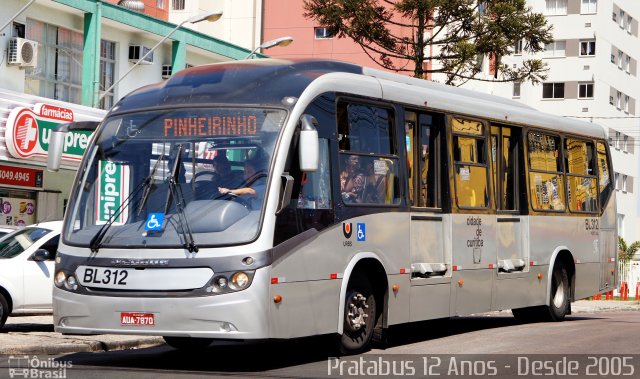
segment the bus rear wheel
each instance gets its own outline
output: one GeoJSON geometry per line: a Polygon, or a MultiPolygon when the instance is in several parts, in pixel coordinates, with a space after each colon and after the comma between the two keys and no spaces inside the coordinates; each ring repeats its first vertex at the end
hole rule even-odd
{"type": "Polygon", "coordinates": [[[562,321],[569,312],[569,298],[570,296],[568,275],[566,269],[559,262],[554,269],[552,276],[552,281],[550,303],[547,307],[548,313],[548,318],[552,321],[562,321]]]}
{"type": "Polygon", "coordinates": [[[346,292],[345,303],[343,333],[339,338],[338,347],[340,353],[347,355],[360,353],[368,348],[373,336],[378,314],[377,306],[375,296],[371,284],[367,278],[359,274],[351,278],[346,292]]]}
{"type": "Polygon", "coordinates": [[[181,350],[196,350],[208,347],[214,340],[210,338],[202,338],[180,337],[164,336],[163,338],[168,345],[176,349],[181,350]]]}

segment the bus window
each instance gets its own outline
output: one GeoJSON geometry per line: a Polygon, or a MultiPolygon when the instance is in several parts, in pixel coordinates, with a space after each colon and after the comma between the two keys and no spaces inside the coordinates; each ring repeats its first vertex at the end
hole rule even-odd
{"type": "Polygon", "coordinates": [[[493,181],[497,196],[497,210],[513,211],[518,210],[517,197],[517,174],[518,170],[517,163],[517,144],[518,146],[517,130],[510,127],[496,126],[492,126],[491,145],[491,155],[493,166],[493,181]]]}
{"type": "Polygon", "coordinates": [[[376,204],[387,205],[399,203],[398,158],[393,142],[393,115],[392,110],[371,105],[340,102],[338,106],[338,125],[340,156],[340,182],[341,196],[344,203],[349,204],[376,204]]]}
{"type": "Polygon", "coordinates": [[[567,194],[569,210],[572,212],[597,212],[596,175],[594,168],[594,163],[593,144],[584,141],[568,137],[565,141],[565,164],[567,176],[567,194]]]}
{"type": "Polygon", "coordinates": [[[483,208],[489,207],[489,202],[487,172],[486,143],[483,122],[468,120],[452,117],[453,139],[453,156],[455,164],[455,176],[456,198],[459,207],[483,208]]]}
{"type": "Polygon", "coordinates": [[[597,146],[597,161],[599,180],[599,190],[600,204],[604,207],[611,193],[612,189],[611,173],[610,172],[607,157],[606,145],[604,143],[598,142],[596,146],[597,146]]]}
{"type": "Polygon", "coordinates": [[[564,198],[564,177],[559,156],[560,140],[559,136],[548,135],[535,131],[528,132],[528,157],[530,173],[529,181],[532,206],[534,210],[551,211],[565,211],[564,198]]]}
{"type": "Polygon", "coordinates": [[[313,209],[328,209],[332,208],[330,172],[329,155],[329,140],[321,138],[319,141],[319,165],[317,171],[305,173],[300,173],[301,177],[300,184],[300,190],[297,196],[293,196],[292,205],[298,208],[313,209]]]}
{"type": "Polygon", "coordinates": [[[415,206],[433,208],[441,208],[440,195],[440,183],[438,179],[437,167],[439,146],[438,142],[439,132],[444,123],[442,114],[420,114],[419,116],[414,112],[407,111],[405,115],[405,128],[407,144],[407,152],[408,166],[411,180],[409,180],[410,196],[411,205],[415,206]],[[418,189],[417,198],[414,198],[414,186],[418,189]]]}

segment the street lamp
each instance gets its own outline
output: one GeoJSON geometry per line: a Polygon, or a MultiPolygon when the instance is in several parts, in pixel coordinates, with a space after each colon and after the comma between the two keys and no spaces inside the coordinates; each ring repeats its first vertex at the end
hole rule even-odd
{"type": "Polygon", "coordinates": [[[275,46],[280,46],[284,47],[287,46],[293,42],[293,37],[289,36],[284,36],[286,37],[282,37],[272,40],[266,42],[257,47],[253,50],[251,52],[245,59],[249,59],[250,58],[260,49],[268,49],[275,46]]]}
{"type": "Polygon", "coordinates": [[[94,106],[97,106],[104,97],[123,79],[137,66],[142,62],[159,46],[166,40],[183,25],[186,23],[192,23],[194,24],[203,21],[215,22],[221,18],[223,13],[222,11],[217,11],[208,13],[196,15],[181,22],[172,30],[167,34],[155,45],[150,49],[126,72],[122,76],[100,95],[97,102],[94,106]]]}
{"type": "Polygon", "coordinates": [[[1,27],[0,28],[0,32],[3,30],[13,21],[22,13],[33,3],[37,0],[30,0],[29,2],[14,15],[1,27]]]}

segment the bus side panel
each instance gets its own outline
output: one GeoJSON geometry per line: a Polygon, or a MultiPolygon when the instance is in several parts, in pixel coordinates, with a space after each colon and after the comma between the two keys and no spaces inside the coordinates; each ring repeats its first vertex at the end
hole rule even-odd
{"type": "Polygon", "coordinates": [[[369,252],[379,258],[386,272],[388,283],[389,312],[387,321],[390,325],[409,321],[409,281],[410,277],[409,238],[409,214],[400,211],[359,216],[344,222],[351,225],[351,234],[345,233],[342,223],[327,228],[307,241],[303,242],[280,256],[274,257],[270,276],[279,283],[296,284],[286,288],[287,297],[277,291],[284,291],[285,286],[272,284],[271,295],[280,294],[283,299],[281,305],[271,307],[271,330],[275,333],[285,332],[297,336],[312,335],[320,331],[324,333],[336,332],[338,327],[340,287],[342,280],[349,280],[345,275],[345,270],[354,256],[361,252],[369,252]],[[310,322],[316,318],[301,317],[299,312],[303,308],[304,312],[329,313],[322,320],[310,322]],[[391,289],[392,284],[398,284],[400,289],[395,295],[391,289]],[[305,286],[296,282],[306,283],[311,281],[319,282],[305,286]],[[364,235],[357,236],[359,227],[363,229],[364,235]],[[301,320],[292,325],[291,320],[297,317],[301,320]],[[405,274],[400,274],[401,267],[405,270],[405,274]],[[321,291],[317,296],[315,291],[321,291]]]}
{"type": "Polygon", "coordinates": [[[575,284],[574,282],[575,289],[574,296],[576,301],[577,300],[583,299],[599,293],[599,289],[600,263],[588,263],[584,264],[577,264],[576,267],[575,284]]]}
{"type": "Polygon", "coordinates": [[[335,300],[339,297],[341,280],[319,280],[271,285],[270,292],[269,331],[270,338],[291,338],[312,335],[335,333],[337,329],[338,302],[335,300]],[[281,302],[277,303],[273,300],[277,296],[281,296],[281,302]]]}
{"type": "Polygon", "coordinates": [[[441,284],[423,285],[417,285],[411,286],[411,296],[410,319],[411,322],[419,321],[438,318],[450,317],[450,302],[451,286],[449,282],[441,284]]]}
{"type": "Polygon", "coordinates": [[[538,274],[546,275],[549,266],[537,266],[532,268],[529,272],[518,274],[498,274],[509,277],[499,278],[496,282],[492,310],[496,311],[501,310],[527,307],[532,305],[545,303],[546,280],[542,280],[538,279],[538,274]]]}

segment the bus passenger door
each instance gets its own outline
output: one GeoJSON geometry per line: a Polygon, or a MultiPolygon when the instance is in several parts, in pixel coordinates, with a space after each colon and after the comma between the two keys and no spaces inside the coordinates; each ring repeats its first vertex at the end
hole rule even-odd
{"type": "Polygon", "coordinates": [[[411,261],[411,298],[410,321],[416,321],[449,316],[449,307],[451,270],[450,235],[446,235],[445,225],[450,222],[450,216],[442,214],[442,173],[446,174],[441,157],[442,148],[444,144],[444,115],[435,113],[422,113],[405,111],[406,150],[409,174],[409,195],[411,203],[410,241],[411,261]]]}
{"type": "Polygon", "coordinates": [[[519,196],[520,191],[525,188],[524,184],[519,183],[520,162],[518,153],[520,137],[520,128],[505,126],[493,126],[491,128],[491,143],[492,177],[497,209],[496,239],[497,253],[497,277],[492,305],[492,310],[509,309],[530,304],[532,300],[528,298],[530,284],[526,277],[529,270],[528,245],[524,243],[528,229],[528,218],[521,216],[519,196]]]}

